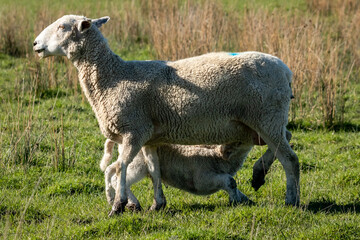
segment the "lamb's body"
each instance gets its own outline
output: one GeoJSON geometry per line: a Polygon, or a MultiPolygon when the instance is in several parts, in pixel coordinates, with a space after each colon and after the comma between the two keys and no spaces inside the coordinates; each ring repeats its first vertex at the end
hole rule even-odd
{"type": "MultiPolygon", "coordinates": [[[[228,191],[230,204],[237,204],[250,201],[245,195],[237,189],[237,185],[233,177],[241,167],[248,153],[251,149],[253,145],[250,141],[247,143],[235,143],[227,145],[201,146],[169,145],[163,145],[157,148],[161,172],[161,178],[164,183],[173,187],[198,195],[208,195],[216,192],[220,190],[228,191]]],[[[127,182],[128,204],[131,208],[140,209],[140,204],[130,189],[131,185],[146,177],[149,173],[144,155],[140,152],[128,166],[126,184],[127,182]]],[[[114,164],[106,168],[105,175],[106,196],[109,204],[113,204],[117,180],[115,173],[114,164]]],[[[112,151],[113,144],[108,139],[105,144],[105,149],[112,151]]],[[[119,145],[119,154],[122,150],[121,145],[119,145]]]]}
{"type": "Polygon", "coordinates": [[[108,18],[97,19],[92,21],[80,16],[69,15],[59,19],[44,30],[34,42],[34,49],[43,57],[54,55],[65,55],[72,61],[79,71],[79,81],[95,113],[104,136],[123,145],[122,162],[117,166],[119,183],[112,213],[121,212],[127,201],[125,189],[126,169],[142,147],[154,184],[159,187],[155,192],[157,204],[161,206],[162,196],[159,167],[156,151],[157,146],[164,143],[183,144],[224,144],[238,141],[239,123],[244,124],[259,133],[261,137],[277,155],[284,166],[287,177],[287,190],[286,203],[299,204],[299,166],[297,156],[291,149],[285,137],[289,104],[292,94],[290,85],[292,73],[282,61],[270,55],[256,52],[242,53],[234,56],[226,53],[213,53],[173,62],[151,61],[124,61],[112,52],[98,29],[108,18]]]}

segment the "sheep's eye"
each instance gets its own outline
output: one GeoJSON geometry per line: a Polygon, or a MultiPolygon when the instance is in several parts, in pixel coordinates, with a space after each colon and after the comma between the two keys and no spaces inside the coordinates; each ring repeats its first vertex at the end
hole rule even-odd
{"type": "Polygon", "coordinates": [[[59,29],[63,30],[64,28],[65,30],[65,26],[63,25],[59,25],[58,28],[59,29]]]}

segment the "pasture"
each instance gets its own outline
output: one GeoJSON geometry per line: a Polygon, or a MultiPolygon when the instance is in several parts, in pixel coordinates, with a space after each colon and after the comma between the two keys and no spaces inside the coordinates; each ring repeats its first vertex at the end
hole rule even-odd
{"type": "Polygon", "coordinates": [[[252,239],[360,239],[360,80],[360,2],[351,0],[318,0],[228,1],[142,0],[114,2],[89,0],[76,3],[68,0],[59,2],[38,1],[0,0],[0,235],[4,239],[252,239]],[[105,199],[103,174],[99,168],[105,139],[101,134],[96,119],[79,86],[76,70],[66,58],[38,59],[32,51],[32,42],[42,29],[61,16],[70,13],[92,17],[111,16],[110,22],[103,26],[102,31],[112,49],[126,60],[141,60],[152,59],[173,60],[213,51],[237,52],[255,50],[276,55],[286,63],[294,73],[293,88],[295,98],[292,102],[289,115],[289,129],[293,135],[291,142],[300,160],[301,172],[301,205],[298,209],[284,205],[286,184],[284,170],[277,160],[267,176],[265,185],[255,192],[251,187],[252,165],[268,148],[256,146],[251,152],[243,167],[235,177],[239,189],[254,201],[253,205],[228,206],[228,195],[221,191],[209,196],[195,196],[170,187],[163,187],[168,206],[160,212],[146,212],[152,203],[153,190],[149,178],[133,186],[133,191],[145,209],[138,213],[127,212],[109,219],[107,215],[111,208],[105,199]]]}

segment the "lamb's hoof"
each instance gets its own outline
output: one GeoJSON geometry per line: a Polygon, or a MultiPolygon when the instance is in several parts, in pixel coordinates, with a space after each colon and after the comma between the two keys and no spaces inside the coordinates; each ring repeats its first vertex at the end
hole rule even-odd
{"type": "Polygon", "coordinates": [[[112,208],[108,215],[110,217],[123,213],[125,210],[125,206],[126,208],[127,201],[125,202],[116,202],[114,203],[112,208]]]}
{"type": "Polygon", "coordinates": [[[142,211],[142,209],[141,205],[138,205],[134,203],[129,203],[131,204],[127,204],[126,207],[127,209],[133,212],[138,212],[142,211]]]}
{"type": "Polygon", "coordinates": [[[245,202],[243,202],[243,204],[249,206],[253,206],[257,204],[253,201],[249,199],[245,202]]]}
{"type": "Polygon", "coordinates": [[[256,192],[265,182],[265,174],[262,172],[259,173],[255,174],[255,173],[253,174],[252,185],[252,186],[256,192]]]}
{"type": "Polygon", "coordinates": [[[230,201],[230,206],[246,205],[249,206],[255,205],[255,202],[254,202],[247,198],[248,199],[246,199],[239,201],[230,201]]]}

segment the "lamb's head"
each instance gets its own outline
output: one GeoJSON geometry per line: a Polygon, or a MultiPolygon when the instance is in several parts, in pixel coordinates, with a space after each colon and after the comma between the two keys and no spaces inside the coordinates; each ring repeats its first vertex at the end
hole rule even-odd
{"type": "Polygon", "coordinates": [[[84,38],[85,34],[89,29],[97,27],[98,28],[108,21],[111,18],[107,17],[103,17],[98,19],[90,19],[83,16],[69,15],[65,15],[44,29],[36,38],[33,44],[33,50],[42,58],[53,56],[69,56],[69,48],[71,47],[71,43],[80,42],[84,38]]]}
{"type": "Polygon", "coordinates": [[[251,149],[253,145],[250,143],[236,142],[234,143],[222,145],[219,145],[219,149],[218,150],[224,160],[230,160],[233,158],[240,158],[244,157],[242,155],[246,156],[251,149]]]}

